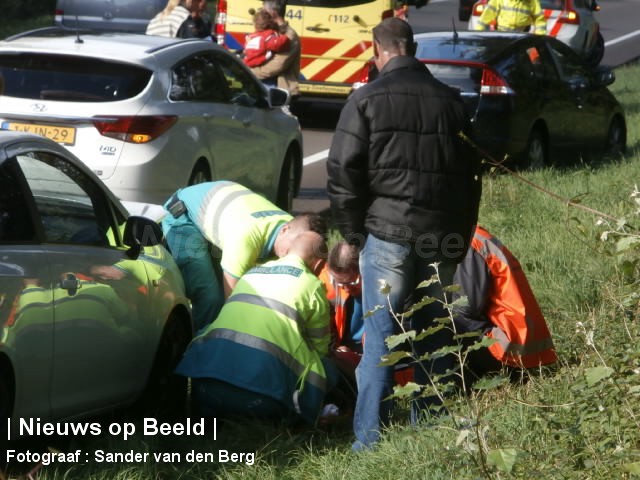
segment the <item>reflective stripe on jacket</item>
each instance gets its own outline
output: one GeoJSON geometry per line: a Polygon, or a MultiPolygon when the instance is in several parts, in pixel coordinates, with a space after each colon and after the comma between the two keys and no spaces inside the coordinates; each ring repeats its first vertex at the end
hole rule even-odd
{"type": "MultiPolygon", "coordinates": [[[[199,230],[205,239],[222,250],[221,265],[224,271],[238,278],[257,263],[268,259],[279,228],[294,217],[280,209],[264,197],[235,182],[227,181],[215,181],[189,186],[178,191],[176,195],[185,205],[188,217],[199,230]]],[[[167,235],[167,222],[163,221],[163,228],[167,235]]]]}
{"type": "Polygon", "coordinates": [[[348,293],[345,289],[334,284],[329,273],[326,263],[325,266],[318,276],[324,285],[327,297],[330,303],[331,309],[332,332],[334,336],[333,341],[335,347],[339,346],[343,344],[345,330],[347,322],[345,304],[348,297],[348,293]]]}
{"type": "Polygon", "coordinates": [[[242,277],[217,318],[192,342],[176,371],[183,376],[213,378],[277,399],[311,423],[315,423],[322,406],[327,387],[322,357],[327,355],[330,341],[329,328],[329,306],[322,283],[297,256],[291,255],[253,268],[242,277]]]}
{"type": "Polygon", "coordinates": [[[355,325],[350,313],[347,303],[351,297],[349,290],[342,286],[336,285],[332,279],[327,264],[319,274],[320,279],[324,285],[331,308],[331,322],[334,348],[345,344],[351,348],[353,343],[361,343],[363,330],[362,320],[355,325]]]}
{"type": "Polygon", "coordinates": [[[482,227],[478,226],[466,257],[459,266],[454,281],[462,286],[463,294],[468,296],[468,305],[460,309],[456,324],[462,326],[462,330],[470,331],[484,329],[487,335],[497,341],[488,348],[492,355],[498,360],[511,366],[529,368],[555,362],[557,358],[551,335],[539,306],[519,262],[505,246],[482,227]]]}
{"type": "Polygon", "coordinates": [[[478,21],[476,30],[488,30],[491,24],[495,22],[497,31],[526,31],[531,25],[531,32],[537,34],[544,35],[546,32],[546,20],[544,16],[544,12],[541,8],[539,0],[489,0],[478,21]]]}

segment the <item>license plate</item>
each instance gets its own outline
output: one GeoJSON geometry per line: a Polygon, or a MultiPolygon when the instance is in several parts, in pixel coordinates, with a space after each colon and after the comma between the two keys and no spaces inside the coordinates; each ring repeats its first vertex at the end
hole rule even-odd
{"type": "Polygon", "coordinates": [[[47,125],[26,123],[10,122],[3,122],[1,127],[8,130],[26,132],[39,135],[50,139],[58,143],[65,145],[75,145],[75,139],[76,129],[72,127],[67,127],[56,125],[47,125]]]}

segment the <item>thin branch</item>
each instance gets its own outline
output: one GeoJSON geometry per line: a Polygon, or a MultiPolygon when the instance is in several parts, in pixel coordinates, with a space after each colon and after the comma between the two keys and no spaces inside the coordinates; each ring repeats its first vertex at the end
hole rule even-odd
{"type": "Polygon", "coordinates": [[[575,202],[569,198],[563,197],[532,182],[506,166],[501,162],[494,159],[490,154],[480,147],[467,136],[463,132],[459,132],[459,136],[476,150],[484,156],[484,161],[490,165],[494,166],[514,177],[533,188],[554,198],[569,206],[583,210],[595,215],[617,222],[619,220],[615,217],[600,211],[575,202]]]}

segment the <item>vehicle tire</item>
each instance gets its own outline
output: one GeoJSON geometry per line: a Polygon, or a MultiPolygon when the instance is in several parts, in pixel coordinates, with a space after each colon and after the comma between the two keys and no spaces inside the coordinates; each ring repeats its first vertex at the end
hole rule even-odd
{"type": "Polygon", "coordinates": [[[549,161],[549,157],[548,146],[546,136],[540,129],[535,129],[530,133],[524,156],[524,167],[531,169],[541,169],[548,165],[549,161]]]}
{"type": "Polygon", "coordinates": [[[291,212],[293,207],[293,200],[297,192],[297,175],[295,165],[295,157],[291,150],[289,150],[284,160],[279,179],[276,203],[278,207],[288,212],[291,212]]]}
{"type": "Polygon", "coordinates": [[[188,185],[193,185],[206,182],[211,181],[212,177],[208,167],[202,160],[196,164],[189,178],[188,185]]]}
{"type": "Polygon", "coordinates": [[[625,122],[623,118],[617,116],[612,119],[609,127],[605,147],[605,155],[611,157],[618,157],[624,154],[626,150],[627,131],[625,122]]]}
{"type": "Polygon", "coordinates": [[[605,49],[605,43],[602,35],[599,31],[593,48],[586,59],[586,63],[593,68],[597,67],[600,63],[604,55],[605,49]]]}
{"type": "Polygon", "coordinates": [[[13,408],[11,390],[9,386],[10,381],[8,376],[0,367],[0,444],[7,439],[7,419],[11,416],[13,408]]]}
{"type": "Polygon", "coordinates": [[[184,416],[186,407],[187,383],[187,378],[174,373],[175,368],[181,359],[192,337],[191,330],[178,314],[173,312],[168,320],[159,343],[154,361],[145,390],[139,402],[140,408],[145,415],[154,415],[158,417],[177,417],[184,416]]]}
{"type": "Polygon", "coordinates": [[[8,437],[7,427],[8,429],[7,419],[10,418],[13,411],[13,375],[9,374],[10,367],[6,365],[0,365],[0,446],[8,437]]]}

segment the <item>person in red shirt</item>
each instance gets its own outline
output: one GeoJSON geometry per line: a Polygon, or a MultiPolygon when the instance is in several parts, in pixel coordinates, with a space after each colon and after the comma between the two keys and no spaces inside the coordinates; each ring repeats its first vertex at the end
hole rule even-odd
{"type": "Polygon", "coordinates": [[[286,51],[289,47],[289,38],[285,35],[281,35],[277,30],[274,22],[270,14],[265,9],[259,9],[254,16],[254,22],[255,32],[246,36],[244,51],[244,61],[247,66],[252,67],[256,67],[265,64],[274,54],[286,51]]]}

